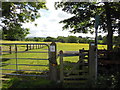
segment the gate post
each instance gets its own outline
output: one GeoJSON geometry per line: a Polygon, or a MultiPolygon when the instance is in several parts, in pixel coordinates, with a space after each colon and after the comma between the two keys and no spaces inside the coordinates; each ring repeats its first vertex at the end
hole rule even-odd
{"type": "Polygon", "coordinates": [[[49,62],[50,76],[50,80],[57,82],[57,67],[56,54],[57,53],[56,44],[57,43],[53,42],[50,44],[49,51],[49,62]]]}
{"type": "Polygon", "coordinates": [[[89,46],[89,78],[90,82],[93,82],[90,84],[94,85],[96,80],[97,80],[97,65],[96,52],[96,47],[94,43],[91,43],[89,46]]]}
{"type": "Polygon", "coordinates": [[[63,69],[63,53],[62,49],[59,53],[60,57],[60,82],[63,82],[64,78],[63,69]]]}

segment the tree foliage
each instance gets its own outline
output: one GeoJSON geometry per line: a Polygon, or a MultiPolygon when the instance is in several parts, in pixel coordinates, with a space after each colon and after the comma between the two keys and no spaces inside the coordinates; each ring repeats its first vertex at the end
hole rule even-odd
{"type": "Polygon", "coordinates": [[[78,38],[75,36],[68,36],[67,38],[67,42],[70,43],[77,43],[78,42],[78,38]]]}
{"type": "Polygon", "coordinates": [[[108,32],[108,38],[107,43],[109,47],[110,45],[109,49],[111,49],[112,45],[112,42],[113,32],[116,32],[120,34],[119,31],[120,33],[120,3],[118,2],[109,2],[111,3],[105,2],[100,3],[102,2],[56,2],[55,5],[56,9],[61,8],[62,8],[62,10],[69,13],[74,15],[73,17],[66,19],[62,21],[60,21],[60,23],[64,23],[63,29],[66,29],[71,28],[71,31],[69,32],[78,33],[86,33],[90,32],[93,33],[94,31],[95,30],[91,28],[93,28],[95,23],[95,19],[94,19],[96,15],[100,15],[98,14],[102,13],[100,16],[100,22],[99,27],[102,33],[103,32],[108,32]]]}
{"type": "Polygon", "coordinates": [[[4,35],[8,36],[5,38],[10,39],[14,39],[12,38],[16,39],[20,34],[21,37],[22,33],[24,37],[25,36],[30,32],[28,32],[29,30],[22,27],[23,22],[24,23],[36,21],[34,20],[40,17],[40,13],[37,11],[42,8],[46,9],[45,2],[2,2],[2,16],[1,20],[2,24],[0,26],[2,26],[3,30],[3,35],[4,35]],[[18,34],[17,37],[14,35],[12,34],[18,34]]]}

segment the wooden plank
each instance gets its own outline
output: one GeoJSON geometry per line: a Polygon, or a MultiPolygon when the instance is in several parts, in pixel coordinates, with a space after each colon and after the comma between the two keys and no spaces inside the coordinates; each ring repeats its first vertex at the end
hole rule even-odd
{"type": "Polygon", "coordinates": [[[77,66],[82,64],[82,61],[79,60],[73,68],[69,71],[67,75],[70,75],[72,71],[74,71],[75,70],[77,66]]]}
{"type": "Polygon", "coordinates": [[[37,77],[35,76],[42,77],[48,77],[48,75],[37,75],[27,74],[23,74],[11,73],[0,73],[0,74],[5,75],[11,75],[24,76],[34,76],[37,77]]]}
{"type": "MultiPolygon", "coordinates": [[[[48,72],[50,71],[40,70],[17,70],[20,71],[28,71],[41,72],[48,72]]],[[[5,70],[16,71],[16,69],[0,69],[1,70],[5,70]]]]}
{"type": "Polygon", "coordinates": [[[120,61],[116,60],[98,60],[99,65],[100,63],[106,65],[107,65],[110,64],[108,65],[113,64],[117,64],[115,65],[120,64],[120,61]]]}
{"type": "MultiPolygon", "coordinates": [[[[84,70],[74,70],[70,73],[81,73],[79,72],[83,73],[81,72],[88,73],[87,69],[86,71],[84,70]]],[[[70,72],[68,70],[64,70],[65,74],[66,73],[70,72]]]]}
{"type": "Polygon", "coordinates": [[[64,77],[64,79],[65,79],[69,78],[67,79],[73,78],[71,79],[75,78],[73,79],[78,78],[83,78],[88,79],[88,75],[71,75],[67,77],[64,77]]]}
{"type": "Polygon", "coordinates": [[[76,51],[64,51],[63,54],[78,54],[80,52],[76,51]]]}
{"type": "Polygon", "coordinates": [[[64,83],[75,83],[73,84],[77,83],[75,84],[82,83],[86,83],[87,80],[64,80],[64,83]]]}

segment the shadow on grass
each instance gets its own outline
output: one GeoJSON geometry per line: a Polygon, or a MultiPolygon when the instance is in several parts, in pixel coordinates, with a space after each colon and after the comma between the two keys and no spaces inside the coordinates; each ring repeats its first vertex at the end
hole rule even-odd
{"type": "Polygon", "coordinates": [[[3,62],[5,62],[11,59],[6,58],[2,58],[1,61],[2,64],[0,66],[1,67],[3,67],[9,65],[9,63],[2,63],[3,62]]]}
{"type": "MultiPolygon", "coordinates": [[[[38,88],[61,88],[62,87],[61,84],[57,83],[54,82],[49,80],[49,78],[46,78],[34,76],[13,76],[7,75],[3,77],[5,78],[9,78],[11,79],[7,81],[3,81],[2,90],[10,89],[19,88],[35,88],[33,89],[38,88]]],[[[20,71],[16,73],[21,74],[29,74],[40,75],[44,75],[47,73],[32,73],[34,72],[30,73],[25,73],[24,71],[20,71]]],[[[17,72],[12,72],[15,73],[17,72]]]]}
{"type": "Polygon", "coordinates": [[[9,60],[11,59],[6,58],[2,58],[2,60],[0,61],[4,62],[9,60]]]}

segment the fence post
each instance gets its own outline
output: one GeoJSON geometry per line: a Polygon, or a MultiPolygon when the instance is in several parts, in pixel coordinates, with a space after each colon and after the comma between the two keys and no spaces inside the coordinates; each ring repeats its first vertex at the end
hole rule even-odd
{"type": "MultiPolygon", "coordinates": [[[[79,60],[82,61],[78,63],[80,64],[79,67],[80,70],[83,70],[84,58],[83,60],[84,56],[84,53],[83,55],[84,48],[80,50],[79,51],[79,60]],[[81,63],[83,64],[81,65],[80,63],[81,63]]],[[[79,75],[82,75],[84,73],[80,72],[79,71],[79,75]]]]}
{"type": "Polygon", "coordinates": [[[92,85],[94,85],[96,80],[97,80],[97,67],[96,54],[96,48],[94,43],[91,43],[89,46],[89,79],[92,85]]]}
{"type": "Polygon", "coordinates": [[[37,43],[36,45],[36,50],[37,48],[37,43]]]}
{"type": "Polygon", "coordinates": [[[28,48],[28,43],[26,46],[26,51],[30,50],[28,48]]]}
{"type": "Polygon", "coordinates": [[[2,55],[2,46],[0,46],[0,55],[2,55]]]}
{"type": "Polygon", "coordinates": [[[18,72],[18,57],[17,53],[18,51],[17,44],[15,44],[15,51],[16,63],[16,75],[18,72]]]}
{"type": "Polygon", "coordinates": [[[29,50],[31,50],[31,43],[29,46],[29,50]]]}
{"type": "Polygon", "coordinates": [[[59,53],[60,57],[60,82],[63,82],[64,78],[63,69],[63,53],[62,49],[59,53]]]}
{"type": "Polygon", "coordinates": [[[56,52],[57,48],[56,50],[56,44],[57,43],[53,42],[50,44],[49,51],[49,62],[50,76],[50,80],[57,82],[57,67],[56,54],[57,50],[56,52]]]}
{"type": "Polygon", "coordinates": [[[33,45],[33,50],[34,48],[34,43],[33,45]]]}
{"type": "Polygon", "coordinates": [[[12,46],[9,46],[9,48],[10,52],[8,53],[12,54],[12,46]]]}

